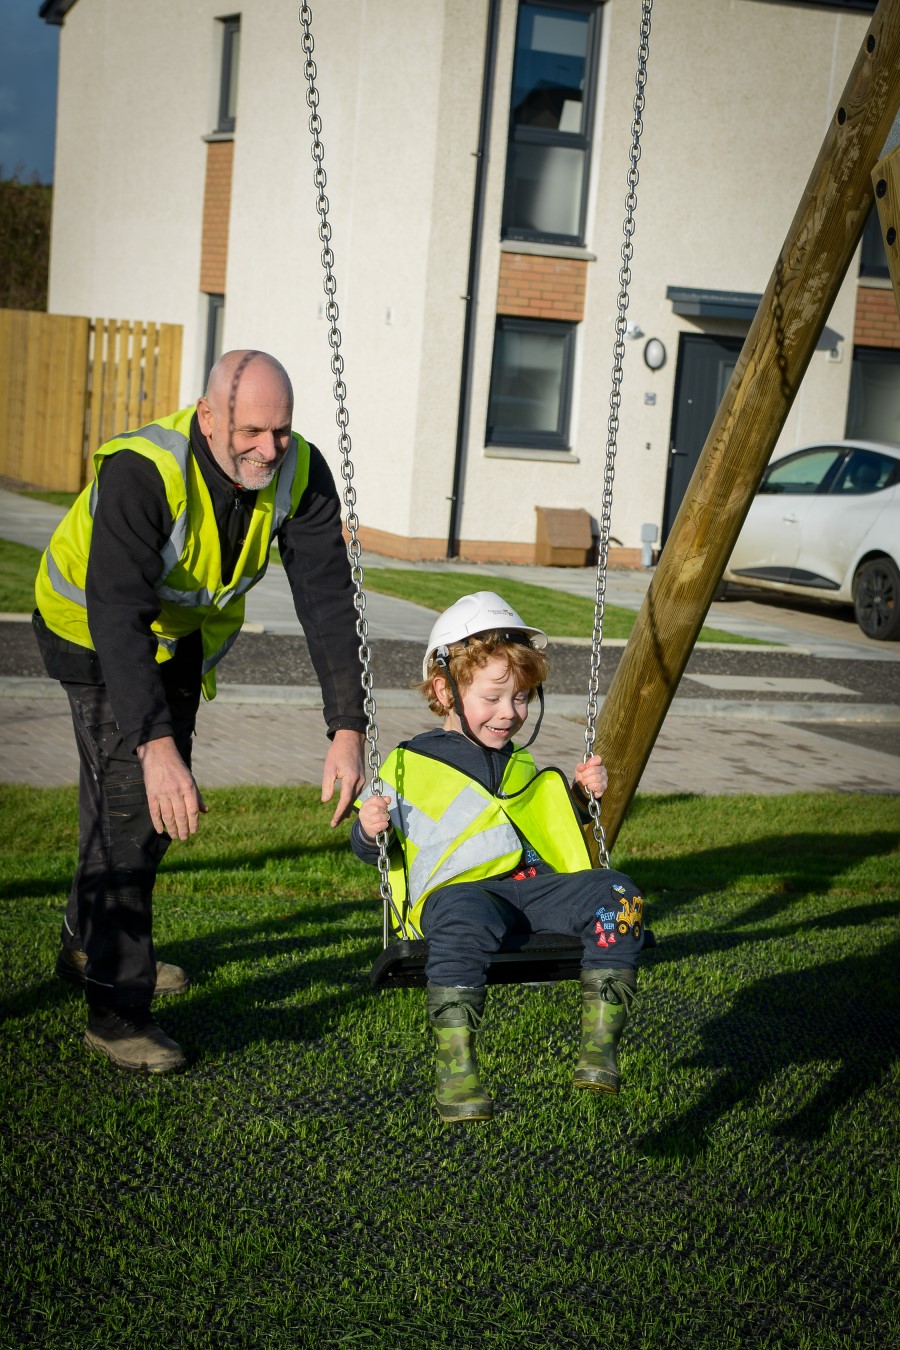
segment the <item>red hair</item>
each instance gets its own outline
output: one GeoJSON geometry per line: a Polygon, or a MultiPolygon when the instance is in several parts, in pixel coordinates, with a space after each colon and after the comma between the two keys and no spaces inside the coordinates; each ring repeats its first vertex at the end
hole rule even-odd
{"type": "MultiPolygon", "coordinates": [[[[450,644],[446,663],[452,680],[461,694],[472,682],[476,670],[482,669],[497,656],[505,660],[508,673],[514,674],[517,691],[528,690],[530,700],[538,686],[545,682],[549,669],[549,662],[544,652],[532,647],[524,632],[520,641],[512,639],[508,631],[487,631],[462,642],[450,644]]],[[[448,673],[435,657],[431,658],[426,679],[414,686],[426,698],[430,710],[438,716],[443,716],[455,706],[452,684],[448,681],[446,694],[449,701],[446,705],[440,702],[434,688],[434,679],[448,673]]]]}

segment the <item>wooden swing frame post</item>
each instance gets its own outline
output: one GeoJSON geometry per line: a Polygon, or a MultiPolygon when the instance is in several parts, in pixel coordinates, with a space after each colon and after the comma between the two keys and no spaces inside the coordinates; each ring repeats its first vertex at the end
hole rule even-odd
{"type": "Polygon", "coordinates": [[[877,208],[895,301],[900,316],[900,144],[872,169],[872,180],[877,208]]]}
{"type": "Polygon", "coordinates": [[[871,174],[883,151],[900,104],[900,0],[881,0],[868,30],[680,508],[598,719],[596,746],[608,764],[610,782],[602,806],[607,846],[611,847],[643,772],[743,523],[862,234],[875,197],[871,174]]]}

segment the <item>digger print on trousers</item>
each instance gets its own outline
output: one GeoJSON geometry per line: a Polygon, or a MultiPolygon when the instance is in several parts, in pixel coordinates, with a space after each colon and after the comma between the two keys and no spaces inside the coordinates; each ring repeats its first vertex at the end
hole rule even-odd
{"type": "Polygon", "coordinates": [[[639,894],[632,897],[623,894],[622,907],[616,916],[616,929],[620,936],[626,936],[630,932],[636,940],[640,938],[643,925],[643,899],[639,894]]]}

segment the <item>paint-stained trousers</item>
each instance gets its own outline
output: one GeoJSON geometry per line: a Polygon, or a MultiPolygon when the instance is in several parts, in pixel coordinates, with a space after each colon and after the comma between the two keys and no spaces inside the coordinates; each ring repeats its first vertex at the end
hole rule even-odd
{"type": "Polygon", "coordinates": [[[476,883],[451,884],[437,889],[426,901],[422,916],[422,932],[430,948],[426,968],[427,983],[449,987],[478,987],[484,984],[490,959],[507,938],[530,933],[560,933],[580,939],[583,945],[582,967],[637,967],[644,940],[643,901],[639,889],[627,875],[606,868],[566,874],[542,873],[520,880],[509,877],[492,878],[476,883]]]}
{"type": "MultiPolygon", "coordinates": [[[[157,869],[171,841],[168,834],[157,834],[151,821],[141,766],[135,754],[124,747],[105,686],[62,684],[69,698],[80,761],[79,794],[79,857],[62,928],[62,945],[86,952],[86,999],[92,1007],[149,1005],[154,993],[156,961],[152,936],[152,898],[157,869]]],[[[199,692],[168,692],[176,746],[189,768],[199,692]]]]}

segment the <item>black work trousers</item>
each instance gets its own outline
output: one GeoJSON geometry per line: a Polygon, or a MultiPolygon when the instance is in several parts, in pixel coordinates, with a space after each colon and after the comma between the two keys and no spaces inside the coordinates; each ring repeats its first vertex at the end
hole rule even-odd
{"type": "Polygon", "coordinates": [[[479,987],[484,985],[489,962],[509,935],[558,932],[580,939],[583,946],[582,968],[636,968],[644,942],[643,898],[632,880],[624,874],[606,868],[565,874],[541,873],[520,880],[510,876],[445,885],[429,895],[422,912],[422,932],[428,943],[427,982],[446,987],[479,987]]]}
{"type": "MultiPolygon", "coordinates": [[[[158,834],[152,823],[140,763],[136,755],[123,745],[105,685],[62,684],[69,698],[80,761],[79,796],[79,855],[62,929],[62,945],[86,952],[86,998],[91,1007],[148,1006],[154,994],[156,961],[152,936],[152,895],[158,867],[171,841],[169,834],[158,834]]],[[[168,696],[177,748],[188,767],[200,691],[169,691],[168,696]]]]}

